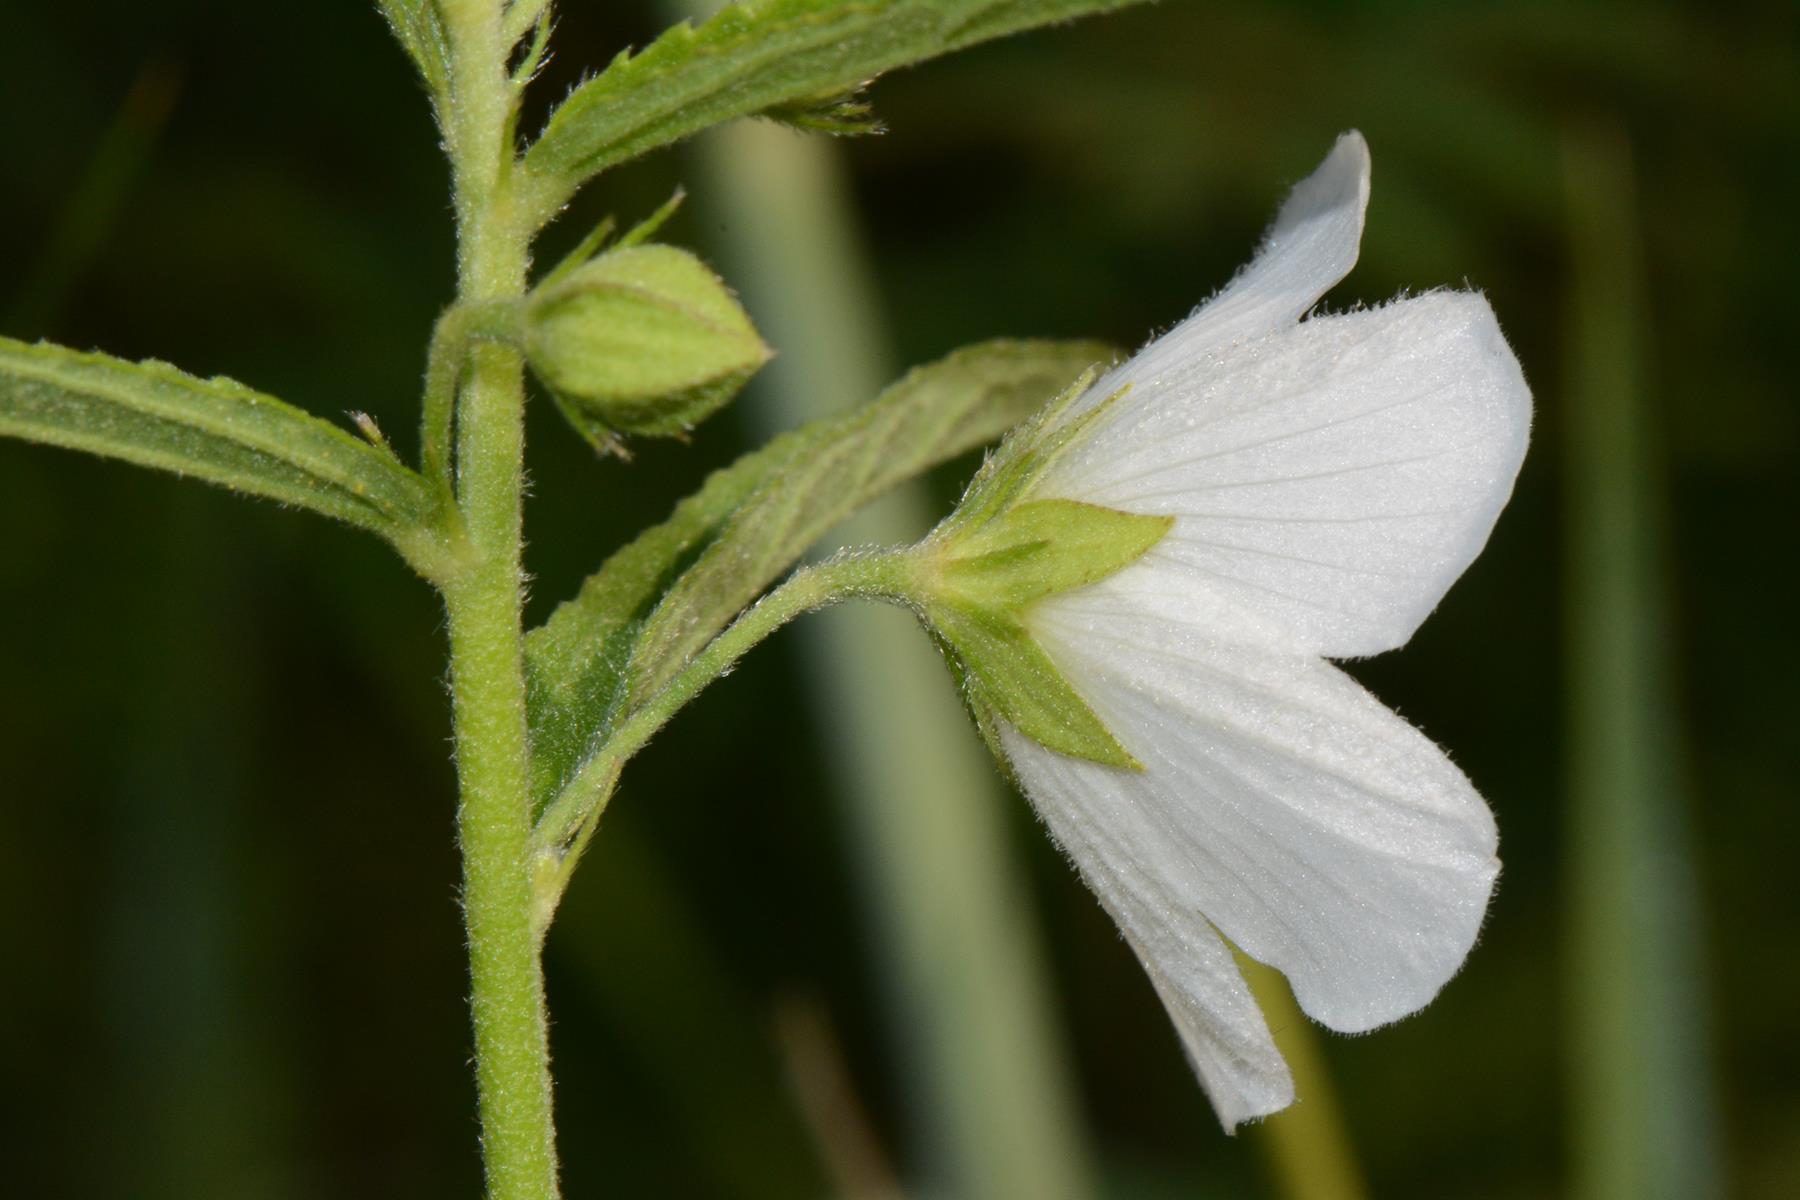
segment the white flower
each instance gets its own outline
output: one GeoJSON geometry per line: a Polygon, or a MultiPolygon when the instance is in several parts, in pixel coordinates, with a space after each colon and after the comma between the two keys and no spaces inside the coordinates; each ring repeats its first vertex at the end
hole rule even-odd
{"type": "Polygon", "coordinates": [[[1223,938],[1285,973],[1304,1012],[1339,1032],[1365,1031],[1416,1011],[1457,971],[1476,938],[1498,869],[1495,823],[1482,799],[1441,750],[1324,658],[1370,655],[1402,645],[1480,550],[1511,489],[1528,437],[1530,393],[1485,299],[1473,292],[1435,292],[1370,310],[1300,319],[1356,261],[1369,185],[1368,148],[1351,132],[1287,201],[1254,261],[1197,312],[1096,383],[1047,432],[1127,389],[1032,485],[1032,495],[1174,518],[1166,537],[1116,575],[1033,602],[1020,617],[1033,638],[1142,771],[1059,754],[998,720],[998,740],[1032,803],[1142,960],[1225,1127],[1279,1110],[1293,1100],[1293,1083],[1223,938]]]}

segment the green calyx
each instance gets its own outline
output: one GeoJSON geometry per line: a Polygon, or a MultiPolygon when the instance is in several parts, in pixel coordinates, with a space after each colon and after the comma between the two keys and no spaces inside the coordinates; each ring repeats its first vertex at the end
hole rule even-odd
{"type": "Polygon", "coordinates": [[[1136,561],[1164,536],[1174,518],[1130,513],[1072,500],[1048,499],[1021,501],[945,545],[937,557],[936,579],[942,596],[976,609],[1017,613],[1039,599],[1098,582],[1136,561]]]}
{"type": "Polygon", "coordinates": [[[727,286],[695,255],[673,246],[642,243],[648,221],[607,251],[586,257],[605,236],[606,227],[547,277],[526,301],[521,333],[527,360],[575,428],[599,448],[618,450],[621,435],[681,436],[729,401],[772,354],[727,286]]]}
{"type": "Polygon", "coordinates": [[[1122,746],[1070,684],[1030,632],[1030,608],[1040,600],[1102,580],[1136,561],[1164,536],[1173,518],[1129,513],[1069,499],[1035,497],[1034,488],[1049,464],[1092,431],[1117,398],[1116,394],[1070,421],[1057,422],[1093,380],[1091,370],[1036,418],[1011,435],[974,480],[956,511],[913,551],[916,569],[910,597],[948,658],[985,737],[997,752],[994,718],[1002,718],[1050,750],[1134,771],[1142,764],[1122,746]]]}

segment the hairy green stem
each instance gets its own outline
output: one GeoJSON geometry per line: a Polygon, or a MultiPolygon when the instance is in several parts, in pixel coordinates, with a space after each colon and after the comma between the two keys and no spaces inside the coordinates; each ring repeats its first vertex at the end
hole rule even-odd
{"type": "MultiPolygon", "coordinates": [[[[529,772],[522,633],[523,378],[520,357],[509,347],[451,336],[449,349],[434,346],[434,367],[456,398],[456,494],[470,549],[467,565],[443,584],[450,631],[453,705],[461,796],[458,813],[483,1157],[490,1200],[551,1200],[559,1194],[541,961],[531,919],[529,772]]],[[[514,155],[510,135],[514,99],[498,0],[441,0],[452,56],[451,105],[444,123],[455,179],[459,256],[458,305],[464,309],[516,300],[525,290],[529,236],[511,216],[509,184],[514,155]]],[[[441,399],[434,410],[428,401],[426,453],[443,479],[449,406],[441,399]]]]}
{"type": "Polygon", "coordinates": [[[913,587],[914,558],[901,551],[860,551],[799,570],[747,611],[687,663],[685,668],[623,721],[539,819],[533,841],[538,863],[540,922],[547,922],[589,833],[603,810],[622,767],[678,711],[710,683],[725,673],[750,649],[793,618],[843,599],[858,597],[892,599],[903,603],[913,587]]]}
{"type": "Polygon", "coordinates": [[[485,565],[479,572],[445,590],[450,622],[456,741],[462,792],[457,821],[463,858],[463,901],[470,960],[471,1002],[484,1160],[490,1200],[547,1200],[558,1195],[545,1010],[537,938],[533,932],[522,686],[518,672],[516,583],[485,565]]]}

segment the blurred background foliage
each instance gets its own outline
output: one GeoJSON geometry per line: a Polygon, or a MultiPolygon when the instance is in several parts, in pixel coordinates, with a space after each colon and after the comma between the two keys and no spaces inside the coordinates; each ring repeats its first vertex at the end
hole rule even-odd
{"type": "MultiPolygon", "coordinates": [[[[1375,1196],[1800,1195],[1800,959],[1796,953],[1796,443],[1792,269],[1800,259],[1800,13],[1790,4],[1165,3],[1009,41],[884,79],[872,93],[889,134],[826,147],[881,356],[892,371],[989,335],[1102,335],[1129,346],[1184,314],[1240,265],[1280,197],[1348,126],[1366,132],[1377,167],[1362,265],[1331,297],[1340,306],[1466,281],[1486,289],[1535,386],[1535,450],[1488,550],[1406,650],[1351,669],[1454,753],[1499,814],[1507,870],[1469,966],[1422,1015],[1372,1036],[1322,1042],[1359,1168],[1375,1196]]],[[[471,1196],[479,1187],[456,888],[440,617],[432,596],[368,537],[117,465],[4,442],[0,468],[0,1164],[20,1197],[471,1196]]],[[[5,331],[228,374],[326,415],[364,409],[409,450],[425,338],[452,285],[446,178],[424,100],[371,6],[9,1],[0,46],[0,309],[5,331]]],[[[871,862],[817,717],[818,651],[802,623],[709,692],[633,765],[547,950],[568,1194],[748,1197],[959,1191],[934,1142],[887,931],[862,882],[871,862]]],[[[1009,917],[1042,941],[1044,1042],[1068,1085],[1073,1162],[1106,1197],[1276,1195],[1307,1183],[1268,1168],[1273,1126],[1223,1138],[1140,969],[1015,796],[978,794],[1020,879],[1009,917]]],[[[596,460],[542,402],[531,414],[533,616],[541,618],[604,554],[797,407],[766,383],[684,445],[644,444],[632,464],[596,460]]],[[[617,170],[546,238],[553,251],[607,210],[632,220],[686,181],[697,199],[669,230],[732,269],[758,252],[706,141],[617,170]]],[[[535,114],[588,68],[655,34],[667,9],[568,1],[535,114]]],[[[772,339],[795,370],[838,348],[772,339]]],[[[972,465],[929,481],[942,512],[972,465]]]]}

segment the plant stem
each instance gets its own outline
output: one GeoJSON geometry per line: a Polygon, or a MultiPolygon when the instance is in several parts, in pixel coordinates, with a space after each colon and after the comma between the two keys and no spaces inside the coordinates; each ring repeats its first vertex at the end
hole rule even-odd
{"type": "MultiPolygon", "coordinates": [[[[471,345],[457,404],[456,487],[471,554],[465,567],[442,584],[450,628],[453,705],[461,795],[458,813],[483,1157],[490,1200],[554,1200],[558,1187],[542,972],[531,917],[529,778],[522,633],[523,378],[517,352],[493,343],[471,345]]],[[[529,234],[513,217],[508,188],[514,152],[508,134],[513,104],[498,0],[457,0],[441,4],[452,55],[452,100],[445,131],[455,179],[459,253],[459,306],[508,301],[524,293],[529,234]]]]}
{"type": "Polygon", "coordinates": [[[558,1195],[545,1009],[537,940],[531,924],[532,892],[528,873],[529,821],[527,803],[522,681],[519,672],[516,582],[484,565],[477,575],[448,589],[457,756],[462,792],[457,822],[463,858],[463,902],[470,959],[472,1013],[483,1150],[490,1200],[547,1200],[558,1195]]]}
{"type": "Polygon", "coordinates": [[[671,716],[757,644],[793,618],[839,600],[854,597],[888,598],[902,602],[911,589],[914,560],[903,552],[867,551],[837,557],[797,572],[744,613],[693,658],[681,672],[629,716],[543,814],[534,839],[537,854],[559,857],[562,868],[545,876],[544,887],[554,890],[540,897],[540,911],[546,920],[578,855],[581,835],[598,818],[623,763],[637,753],[671,716]]]}

